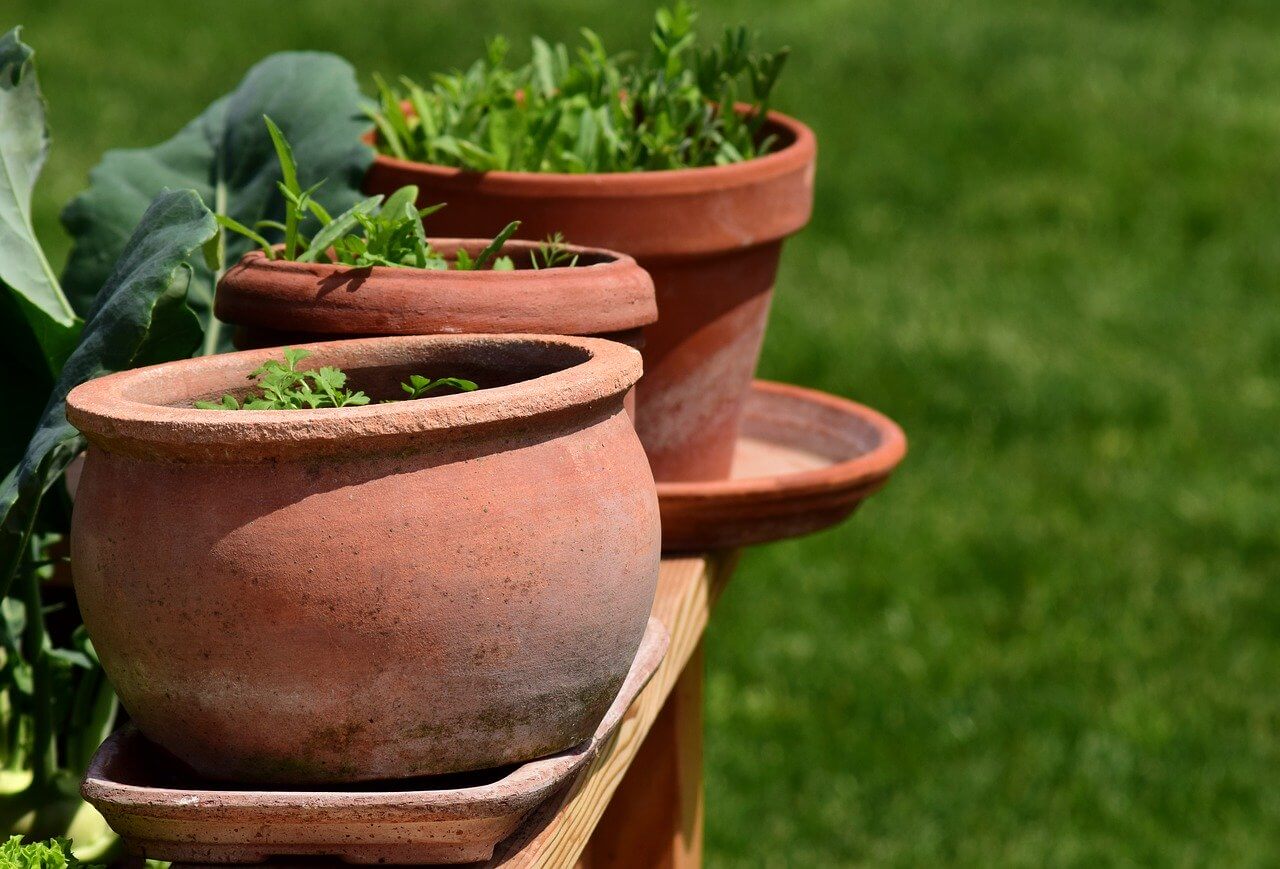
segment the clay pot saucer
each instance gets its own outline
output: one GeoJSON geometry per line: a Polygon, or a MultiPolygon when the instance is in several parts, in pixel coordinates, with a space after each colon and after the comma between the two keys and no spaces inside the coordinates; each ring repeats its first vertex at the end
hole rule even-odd
{"type": "Polygon", "coordinates": [[[769,542],[816,532],[842,521],[867,497],[881,488],[907,452],[905,435],[892,420],[863,405],[814,390],[757,379],[748,398],[735,453],[732,476],[726,481],[658,483],[664,551],[703,551],[769,542]]]}
{"type": "Polygon", "coordinates": [[[352,863],[463,863],[490,859],[496,844],[511,834],[527,814],[586,766],[600,752],[662,660],[670,639],[666,628],[652,617],[624,684],[591,738],[568,751],[519,765],[487,771],[388,784],[324,791],[244,790],[202,779],[184,768],[131,727],[110,736],[92,760],[81,791],[122,837],[129,854],[153,859],[207,863],[256,863],[275,856],[333,856],[352,863]]]}

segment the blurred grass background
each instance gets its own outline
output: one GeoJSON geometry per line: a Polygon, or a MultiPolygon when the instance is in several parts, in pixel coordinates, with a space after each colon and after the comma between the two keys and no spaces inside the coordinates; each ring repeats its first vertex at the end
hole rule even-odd
{"type": "MultiPolygon", "coordinates": [[[[702,3],[704,33],[744,20],[793,52],[777,105],[814,125],[821,145],[815,217],[786,252],[761,374],[855,397],[889,413],[906,428],[913,448],[898,477],[844,528],[747,554],[708,635],[707,852],[709,865],[1280,865],[1280,597],[1271,590],[1280,572],[1280,305],[1280,5],[1262,0],[1204,3],[1193,0],[816,0],[804,3],[728,0],[702,3]]],[[[597,29],[611,48],[642,47],[652,7],[567,0],[434,2],[156,4],[150,0],[8,0],[0,26],[25,22],[50,104],[55,148],[38,192],[38,230],[58,257],[67,249],[55,216],[105,149],[163,140],[272,50],[306,48],[337,51],[361,70],[417,74],[470,61],[490,33],[572,39],[581,24],[597,29]]]]}

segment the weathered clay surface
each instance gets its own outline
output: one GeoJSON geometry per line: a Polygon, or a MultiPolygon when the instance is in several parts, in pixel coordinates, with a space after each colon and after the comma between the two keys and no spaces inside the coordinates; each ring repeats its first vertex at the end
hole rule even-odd
{"type": "Polygon", "coordinates": [[[100,378],[71,392],[67,415],[91,442],[73,517],[74,579],[86,626],[124,705],[143,733],[205,776],[255,783],[304,784],[418,776],[497,766],[559,751],[588,737],[621,685],[646,625],[658,572],[659,528],[653,480],[622,400],[640,373],[639,353],[620,344],[596,339],[534,336],[418,336],[312,344],[307,366],[337,365],[376,400],[391,397],[408,373],[470,377],[483,387],[477,392],[339,410],[202,412],[190,402],[249,387],[245,374],[279,351],[250,351],[178,362],[100,378]]]}
{"type": "MultiPolygon", "coordinates": [[[[259,250],[249,253],[222,278],[217,291],[215,311],[220,320],[243,327],[247,346],[266,346],[263,332],[316,338],[451,333],[525,333],[597,335],[625,332],[653,323],[657,317],[653,282],[632,257],[597,249],[568,246],[566,250],[579,256],[578,266],[541,269],[523,267],[510,271],[435,271],[386,267],[354,268],[326,263],[301,263],[267,259],[259,250]]],[[[461,247],[476,256],[488,242],[457,239],[432,239],[433,247],[449,258],[461,247]]],[[[538,243],[512,240],[502,251],[524,267],[538,243]]]]}
{"type": "Polygon", "coordinates": [[[759,355],[782,240],[804,226],[811,214],[816,147],[813,133],[803,124],[782,114],[770,113],[771,131],[779,136],[780,148],[764,157],[732,165],[668,171],[601,174],[498,172],[477,173],[377,156],[366,177],[366,191],[386,194],[405,184],[418,184],[421,204],[448,200],[449,207],[431,216],[432,226],[457,237],[481,235],[508,219],[521,219],[520,235],[534,239],[559,230],[571,241],[627,252],[652,274],[657,289],[659,321],[645,330],[645,376],[637,388],[637,428],[658,481],[723,479],[729,474],[741,411],[759,355]]]}
{"type": "Polygon", "coordinates": [[[880,489],[906,454],[906,440],[900,428],[886,417],[862,405],[818,391],[777,383],[756,380],[747,402],[735,454],[732,477],[724,481],[664,483],[658,485],[665,551],[702,551],[761,543],[808,534],[835,524],[848,517],[864,499],[880,489]]]}
{"type": "Polygon", "coordinates": [[[299,792],[232,789],[198,779],[131,728],[113,735],[101,746],[88,771],[81,791],[124,839],[129,854],[153,859],[227,863],[258,862],[274,855],[334,856],[356,863],[459,863],[489,859],[496,844],[511,834],[526,815],[587,765],[599,753],[661,661],[669,642],[666,627],[652,618],[621,689],[589,740],[567,751],[510,768],[414,782],[413,787],[299,792]]]}

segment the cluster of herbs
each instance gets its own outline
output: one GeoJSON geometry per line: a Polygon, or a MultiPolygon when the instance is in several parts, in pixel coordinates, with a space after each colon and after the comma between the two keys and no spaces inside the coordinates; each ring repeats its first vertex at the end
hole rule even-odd
{"type": "MultiPolygon", "coordinates": [[[[441,270],[450,269],[450,262],[432,247],[425,234],[422,219],[446,206],[441,203],[418,209],[418,187],[406,184],[384,199],[381,195],[365,198],[335,217],[314,198],[323,181],[304,189],[300,184],[297,164],[287,139],[270,117],[263,116],[277,156],[283,178],[277,185],[284,199],[284,220],[262,219],[251,228],[222,213],[216,216],[221,225],[257,243],[267,258],[301,262],[329,262],[356,267],[383,266],[441,270]],[[275,230],[284,237],[278,250],[261,232],[275,230]],[[307,233],[313,224],[319,224],[312,235],[307,233]]],[[[516,267],[509,256],[498,256],[502,248],[520,226],[519,220],[506,225],[478,255],[474,256],[459,248],[451,266],[457,270],[512,270],[516,267]]]]}
{"type": "Polygon", "coordinates": [[[652,47],[644,56],[608,54],[596,33],[582,29],[583,44],[574,51],[533,38],[531,61],[517,67],[507,64],[509,44],[502,36],[489,40],[485,57],[464,71],[435,75],[427,86],[403,76],[398,87],[376,76],[377,106],[369,112],[377,128],[376,145],[382,153],[399,158],[481,171],[498,170],[569,173],[647,171],[730,164],[766,154],[777,140],[763,131],[770,99],[789,51],[756,52],[754,36],[744,27],[728,28],[717,45],[697,45],[694,9],[684,0],[671,7],[657,10],[650,40],[652,47]],[[741,101],[750,104],[745,112],[735,108],[741,101]]]}
{"type": "Polygon", "coordinates": [[[58,837],[43,841],[23,844],[23,836],[15,835],[0,845],[0,867],[7,869],[98,869],[98,867],[79,861],[72,853],[70,841],[64,837],[58,837]]]}
{"type": "MultiPolygon", "coordinates": [[[[212,410],[292,410],[359,406],[369,404],[370,398],[362,391],[352,391],[347,388],[347,375],[338,368],[327,366],[316,369],[300,369],[298,364],[312,353],[302,348],[288,348],[283,351],[284,361],[269,360],[249,375],[249,379],[256,380],[260,394],[241,400],[230,394],[225,394],[219,402],[195,401],[195,408],[212,410]]],[[[469,380],[451,377],[432,379],[416,374],[400,385],[409,400],[421,398],[440,388],[449,387],[462,391],[475,391],[477,384],[469,380]]]]}

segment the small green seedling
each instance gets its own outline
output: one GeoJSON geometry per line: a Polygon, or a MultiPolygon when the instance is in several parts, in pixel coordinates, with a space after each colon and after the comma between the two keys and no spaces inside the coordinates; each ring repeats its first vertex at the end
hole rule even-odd
{"type": "MultiPolygon", "coordinates": [[[[195,408],[210,410],[288,410],[349,407],[367,405],[371,399],[362,391],[351,391],[346,388],[347,375],[338,368],[327,366],[316,369],[301,370],[298,364],[312,352],[298,347],[283,350],[284,361],[269,360],[247,376],[256,381],[261,394],[247,398],[243,402],[226,393],[219,402],[194,401],[195,408]]],[[[474,391],[478,384],[466,379],[447,377],[434,380],[418,375],[411,375],[408,382],[401,384],[401,388],[408,393],[408,400],[420,398],[441,387],[451,387],[463,391],[474,391]]]]}
{"type": "Polygon", "coordinates": [[[531,257],[532,267],[536,270],[563,267],[573,267],[577,265],[579,256],[568,251],[562,234],[557,232],[550,236],[533,251],[531,257]]]}
{"type": "Polygon", "coordinates": [[[464,250],[458,251],[452,263],[429,245],[422,220],[445,206],[443,202],[423,208],[416,207],[419,189],[411,184],[400,188],[386,198],[380,195],[368,197],[334,218],[313,197],[323,181],[303,190],[292,150],[284,135],[269,117],[263,116],[281,168],[282,178],[278,185],[285,202],[285,222],[262,220],[251,228],[222,213],[216,216],[221,226],[249,238],[260,247],[267,258],[301,262],[329,262],[356,267],[383,266],[441,270],[512,270],[516,267],[509,256],[498,256],[502,248],[520,226],[520,221],[511,221],[480,254],[473,258],[464,250]],[[263,231],[281,232],[284,243],[278,247],[269,241],[263,231]]]}
{"type": "Polygon", "coordinates": [[[687,0],[657,10],[650,36],[651,49],[645,56],[609,55],[595,32],[582,29],[583,45],[572,52],[564,45],[533,38],[531,59],[521,67],[507,65],[508,42],[500,36],[489,41],[485,56],[465,70],[435,75],[428,86],[402,76],[397,87],[376,76],[377,101],[369,114],[376,127],[376,147],[383,153],[403,159],[446,165],[482,172],[494,170],[569,173],[648,171],[731,164],[768,153],[777,141],[763,130],[770,101],[789,50],[765,53],[755,52],[753,36],[743,27],[727,29],[718,44],[707,47],[697,45],[695,11],[687,0]],[[745,102],[745,113],[734,107],[745,102]]]}

